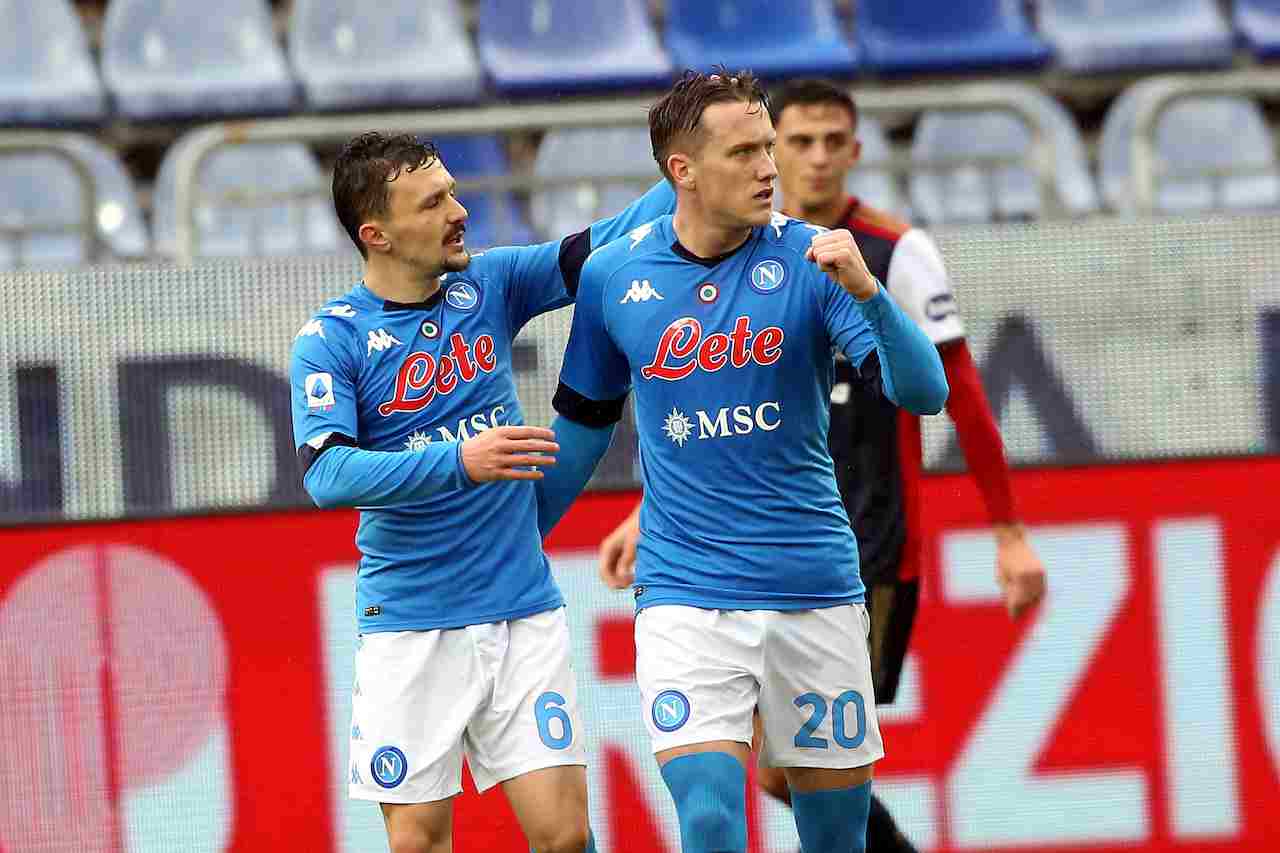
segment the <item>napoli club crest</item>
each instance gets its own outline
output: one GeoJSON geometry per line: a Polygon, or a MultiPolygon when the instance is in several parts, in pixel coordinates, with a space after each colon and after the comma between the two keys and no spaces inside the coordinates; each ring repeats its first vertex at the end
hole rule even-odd
{"type": "Polygon", "coordinates": [[[464,281],[458,281],[448,286],[445,293],[445,301],[451,308],[461,311],[468,312],[476,310],[481,305],[481,294],[479,288],[470,282],[464,281]]]}

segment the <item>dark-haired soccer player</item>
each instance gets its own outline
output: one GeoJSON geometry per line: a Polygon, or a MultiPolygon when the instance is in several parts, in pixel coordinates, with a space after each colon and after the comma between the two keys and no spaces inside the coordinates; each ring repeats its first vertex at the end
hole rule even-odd
{"type": "MultiPolygon", "coordinates": [[[[771,103],[778,140],[775,152],[785,214],[851,232],[870,270],[939,349],[951,391],[947,403],[970,469],[984,497],[998,542],[996,576],[1011,616],[1022,615],[1043,596],[1045,571],[1018,524],[1002,442],[966,342],[964,330],[940,254],[928,235],[844,192],[846,177],[860,157],[856,104],[846,91],[825,81],[799,80],[778,90],[771,103]]],[[[871,655],[877,705],[894,701],[916,610],[920,564],[919,481],[922,463],[920,420],[884,398],[873,378],[863,376],[846,360],[839,360],[832,397],[829,444],[843,501],[855,531],[872,624],[871,655]]],[[[639,527],[635,512],[601,546],[602,574],[613,587],[629,585],[639,527]]],[[[868,825],[868,850],[872,853],[908,853],[913,850],[883,806],[874,798],[868,825]]],[[[776,769],[761,767],[758,779],[765,790],[782,799],[789,797],[785,781],[776,769]]]]}
{"type": "Polygon", "coordinates": [[[588,252],[672,207],[672,192],[661,183],[621,214],[560,241],[531,247],[494,249],[471,257],[464,240],[467,212],[454,195],[454,181],[433,146],[410,137],[368,133],[351,140],[336,162],[332,189],[337,215],[365,260],[363,281],[322,308],[295,337],[291,367],[294,432],[307,490],[320,507],[359,506],[357,599],[359,631],[349,765],[349,795],[381,803],[391,849],[397,853],[447,853],[452,847],[452,797],[459,793],[464,753],[480,791],[500,782],[530,842],[540,853],[590,850],[583,746],[562,600],[540,545],[534,484],[558,448],[549,430],[525,426],[511,368],[512,339],[531,317],[571,302],[588,252]]]}
{"type": "MultiPolygon", "coordinates": [[[[636,670],[654,750],[679,814],[684,851],[745,851],[745,777],[757,708],[765,735],[759,759],[786,774],[801,842],[807,851],[862,851],[874,761],[882,756],[867,644],[868,622],[854,539],[842,507],[826,442],[835,350],[867,370],[876,362],[885,395],[914,412],[941,410],[948,391],[937,351],[870,274],[851,236],[772,213],[774,132],[764,92],[748,72],[688,73],[649,111],[651,139],[660,170],[676,189],[676,212],[594,253],[586,263],[556,400],[560,461],[575,465],[551,470],[539,488],[571,496],[586,481],[578,464],[585,432],[609,435],[633,386],[645,492],[636,576],[636,670]]],[[[545,530],[555,514],[538,519],[545,530]]]]}

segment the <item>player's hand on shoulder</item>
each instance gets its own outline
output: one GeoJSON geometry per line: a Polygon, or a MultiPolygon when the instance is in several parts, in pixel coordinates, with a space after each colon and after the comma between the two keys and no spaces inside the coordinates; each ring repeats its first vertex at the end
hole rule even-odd
{"type": "Polygon", "coordinates": [[[1036,606],[1045,594],[1047,586],[1046,572],[1042,562],[1025,537],[1021,524],[996,525],[997,551],[996,578],[1011,618],[1018,618],[1036,606]]]}
{"type": "Polygon", "coordinates": [[[877,282],[870,272],[850,231],[841,228],[815,234],[805,255],[806,259],[817,264],[821,270],[836,281],[857,300],[864,301],[875,296],[878,288],[877,282]]]}
{"type": "Polygon", "coordinates": [[[499,426],[482,432],[462,442],[461,452],[464,469],[472,481],[477,483],[504,480],[534,480],[542,478],[543,474],[537,468],[556,464],[553,454],[559,450],[553,431],[547,428],[527,426],[499,426]]]}
{"type": "Polygon", "coordinates": [[[599,570],[601,578],[608,587],[617,590],[628,588],[634,581],[637,550],[640,533],[638,509],[638,507],[604,539],[600,547],[600,563],[599,570]]]}

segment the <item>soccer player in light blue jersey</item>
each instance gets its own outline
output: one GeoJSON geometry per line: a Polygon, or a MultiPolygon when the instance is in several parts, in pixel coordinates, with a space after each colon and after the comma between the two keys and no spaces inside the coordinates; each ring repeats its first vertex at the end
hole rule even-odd
{"type": "Polygon", "coordinates": [[[511,367],[512,340],[530,318],[572,302],[583,262],[592,249],[673,207],[671,189],[661,183],[619,215],[554,243],[469,254],[464,239],[467,212],[454,195],[454,181],[433,146],[411,137],[367,133],[349,142],[336,162],[332,190],[338,216],[365,260],[364,279],[320,309],[297,333],[290,362],[293,426],[306,489],[320,507],[359,506],[357,598],[359,632],[348,776],[350,797],[380,802],[392,850],[398,853],[448,853],[452,845],[452,797],[460,792],[464,753],[480,791],[500,783],[533,847],[542,853],[594,850],[588,826],[584,752],[562,600],[540,545],[534,484],[559,449],[550,430],[525,426],[511,367]]]}
{"type": "Polygon", "coordinates": [[[654,157],[677,193],[676,209],[592,254],[583,269],[574,320],[556,398],[558,463],[538,485],[541,527],[548,530],[590,475],[633,388],[645,496],[636,571],[636,671],[654,751],[679,813],[683,848],[690,853],[746,850],[744,786],[757,707],[764,734],[759,760],[786,773],[802,847],[810,853],[863,851],[873,765],[882,755],[867,644],[868,621],[853,535],[837,489],[826,438],[836,349],[864,370],[874,358],[887,397],[921,415],[940,412],[949,391],[936,349],[870,274],[849,232],[820,228],[772,212],[774,134],[763,90],[748,72],[709,74],[689,72],[649,111],[654,157]]]}

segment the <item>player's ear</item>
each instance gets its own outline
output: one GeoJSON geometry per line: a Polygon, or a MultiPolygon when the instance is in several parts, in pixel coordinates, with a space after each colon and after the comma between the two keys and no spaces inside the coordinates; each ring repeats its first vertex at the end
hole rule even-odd
{"type": "Polygon", "coordinates": [[[695,189],[694,167],[689,157],[682,153],[674,153],[668,156],[667,163],[668,170],[677,189],[691,190],[695,189]]]}
{"type": "Polygon", "coordinates": [[[366,222],[361,225],[357,232],[360,239],[370,251],[385,252],[390,249],[390,241],[386,234],[374,224],[366,222]]]}
{"type": "Polygon", "coordinates": [[[855,137],[852,144],[852,150],[851,163],[856,165],[860,160],[862,153],[862,144],[861,140],[855,137]]]}

